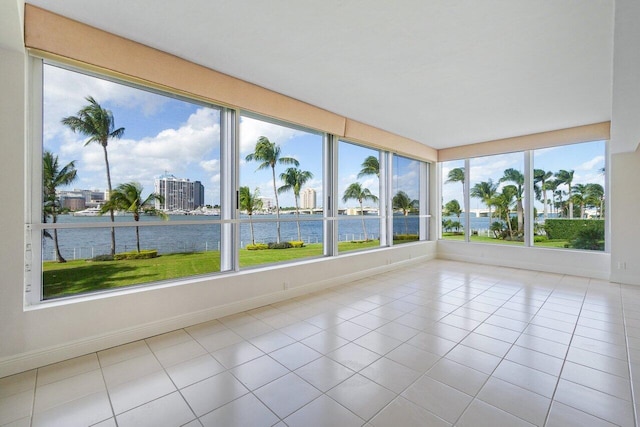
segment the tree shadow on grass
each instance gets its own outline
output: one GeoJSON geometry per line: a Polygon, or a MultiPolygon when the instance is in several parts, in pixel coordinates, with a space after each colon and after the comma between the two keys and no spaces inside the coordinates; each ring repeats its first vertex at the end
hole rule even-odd
{"type": "Polygon", "coordinates": [[[92,292],[107,289],[122,287],[124,282],[128,285],[132,285],[142,283],[153,280],[154,274],[140,274],[139,270],[134,267],[116,262],[103,262],[98,263],[89,263],[85,266],[77,266],[70,268],[52,270],[43,272],[43,299],[48,299],[92,292]]]}

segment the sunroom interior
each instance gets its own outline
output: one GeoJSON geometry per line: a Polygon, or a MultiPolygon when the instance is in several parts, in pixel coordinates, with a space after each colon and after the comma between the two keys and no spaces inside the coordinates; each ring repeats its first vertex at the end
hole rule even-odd
{"type": "MultiPolygon", "coordinates": [[[[1,109],[3,230],[0,317],[0,425],[43,425],[68,416],[79,425],[136,425],[138,415],[151,422],[166,398],[181,416],[175,425],[239,422],[238,407],[267,411],[254,424],[307,425],[315,413],[319,423],[387,425],[428,419],[435,425],[482,425],[478,419],[537,425],[637,425],[633,367],[640,364],[638,341],[640,266],[640,229],[632,218],[640,209],[640,90],[639,5],[631,0],[532,2],[401,3],[332,1],[315,4],[288,1],[272,4],[257,1],[158,5],[151,1],[93,3],[81,1],[11,0],[0,4],[1,109]],[[314,131],[327,141],[344,141],[421,162],[424,190],[419,211],[425,219],[417,242],[383,245],[367,250],[338,254],[337,242],[317,257],[244,269],[231,256],[222,272],[49,300],[42,298],[42,257],[32,245],[41,199],[37,155],[42,148],[42,88],[37,79],[44,63],[215,106],[228,111],[314,131]],[[476,243],[467,232],[461,241],[442,239],[443,163],[517,152],[532,160],[534,150],[605,140],[605,250],[587,251],[536,247],[528,236],[521,246],[476,243]],[[272,383],[252,387],[217,355],[225,346],[204,347],[226,370],[196,383],[226,375],[244,390],[216,406],[199,405],[191,383],[181,388],[175,378],[165,393],[136,403],[122,404],[107,376],[109,358],[121,349],[153,353],[165,337],[185,336],[197,341],[200,324],[212,326],[209,336],[226,328],[249,343],[259,335],[241,335],[248,317],[266,327],[262,313],[288,313],[304,324],[304,307],[314,316],[338,311],[331,297],[348,295],[353,317],[334,317],[330,324],[306,322],[322,334],[341,323],[397,332],[398,346],[377,351],[351,330],[336,334],[344,344],[378,355],[358,363],[358,352],[329,359],[354,374],[326,388],[305,377],[304,366],[272,357],[281,365],[291,394],[314,392],[297,407],[281,408],[268,391],[272,383]],[[569,331],[529,318],[515,336],[486,350],[469,338],[499,326],[486,319],[502,306],[478,320],[460,316],[459,335],[433,328],[444,319],[425,314],[451,290],[459,300],[456,310],[470,302],[491,287],[513,290],[511,303],[573,307],[577,295],[583,295],[578,311],[566,310],[554,320],[573,324],[569,331]],[[93,366],[67,375],[74,378],[96,369],[104,374],[105,415],[85,421],[69,404],[86,398],[76,395],[46,406],[39,389],[53,369],[70,370],[74,359],[93,366]],[[549,375],[553,386],[542,391],[518,383],[513,349],[528,348],[522,339],[539,336],[542,326],[568,337],[557,357],[563,367],[549,375]],[[488,372],[455,358],[463,339],[472,350],[499,358],[488,372]],[[382,388],[369,396],[380,404],[372,409],[350,399],[348,390],[358,390],[357,376],[382,388]],[[410,369],[416,376],[401,387],[366,375],[378,369],[410,369]],[[415,351],[414,358],[434,356],[432,365],[408,365],[390,356],[402,344],[415,351]],[[616,360],[596,368],[571,353],[573,336],[579,349],[616,360]],[[424,317],[405,311],[406,322],[380,315],[384,306],[406,309],[409,301],[424,317]],[[497,395],[532,393],[522,412],[497,395]],[[580,333],[592,321],[611,322],[613,338],[594,338],[605,326],[580,333]],[[469,373],[469,382],[458,386],[441,371],[456,370],[469,373]],[[580,383],[576,371],[591,369],[585,376],[614,375],[598,383],[580,383]],[[582,396],[612,403],[606,409],[585,406],[574,396],[582,396]],[[581,310],[598,311],[602,317],[581,322],[581,310]],[[456,396],[433,403],[426,397],[446,387],[441,396],[456,396]],[[444,336],[454,344],[443,350],[438,340],[444,336]],[[354,318],[366,314],[373,323],[359,324],[354,318]],[[580,347],[586,338],[595,340],[591,347],[580,347]],[[535,297],[543,288],[549,301],[535,297]],[[418,333],[437,341],[416,340],[418,333]],[[507,341],[503,354],[492,353],[507,341]]],[[[304,343],[314,334],[290,335],[297,354],[325,352],[304,343]]],[[[236,188],[220,188],[222,198],[232,202],[236,188]]],[[[238,185],[232,172],[225,184],[238,185]]],[[[260,358],[271,353],[258,346],[260,358]]]]}

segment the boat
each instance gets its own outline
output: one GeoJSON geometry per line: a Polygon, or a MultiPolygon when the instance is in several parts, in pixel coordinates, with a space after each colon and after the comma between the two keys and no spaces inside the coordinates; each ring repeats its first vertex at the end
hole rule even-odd
{"type": "Polygon", "coordinates": [[[73,212],[73,216],[100,216],[101,212],[101,208],[97,207],[90,207],[92,208],[87,208],[83,210],[79,211],[73,212]]]}

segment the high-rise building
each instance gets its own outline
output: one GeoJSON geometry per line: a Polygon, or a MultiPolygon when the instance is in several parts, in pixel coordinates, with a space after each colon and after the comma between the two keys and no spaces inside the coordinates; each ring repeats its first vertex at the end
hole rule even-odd
{"type": "Polygon", "coordinates": [[[301,193],[301,209],[316,209],[316,190],[309,188],[305,188],[301,193]]]}
{"type": "Polygon", "coordinates": [[[165,174],[155,179],[154,191],[163,197],[163,202],[156,200],[155,205],[156,209],[167,211],[174,211],[178,210],[189,211],[199,207],[204,206],[204,187],[200,181],[191,181],[185,178],[178,178],[173,175],[165,174]]]}

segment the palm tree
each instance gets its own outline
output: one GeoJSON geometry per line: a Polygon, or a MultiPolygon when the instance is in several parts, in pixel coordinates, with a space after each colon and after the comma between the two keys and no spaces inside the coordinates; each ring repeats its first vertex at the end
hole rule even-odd
{"type": "Polygon", "coordinates": [[[545,182],[545,184],[544,189],[547,190],[551,191],[551,203],[552,211],[553,213],[553,208],[557,207],[556,206],[555,199],[556,191],[559,185],[560,185],[558,181],[554,179],[545,182]]]}
{"type": "Polygon", "coordinates": [[[444,208],[444,212],[445,216],[450,216],[454,215],[457,217],[457,221],[451,224],[455,224],[456,231],[459,231],[460,225],[460,218],[462,211],[461,207],[459,203],[456,199],[454,199],[448,202],[447,202],[444,208]]]}
{"type": "Polygon", "coordinates": [[[462,210],[465,211],[465,207],[464,204],[466,200],[465,181],[465,167],[458,167],[460,168],[455,168],[449,171],[447,178],[448,178],[444,183],[461,182],[463,189],[463,201],[462,210]]]}
{"type": "Polygon", "coordinates": [[[299,199],[301,187],[308,181],[313,178],[313,174],[309,171],[303,171],[297,168],[287,168],[285,172],[280,174],[280,179],[285,183],[276,191],[280,194],[292,190],[294,194],[296,214],[297,231],[298,235],[298,241],[302,241],[299,220],[299,199]]]}
{"type": "Polygon", "coordinates": [[[489,210],[489,224],[493,223],[492,222],[492,214],[491,209],[492,205],[492,201],[496,194],[498,186],[498,184],[493,182],[491,178],[490,180],[477,183],[474,186],[471,190],[470,195],[472,197],[481,199],[486,206],[489,210]]]}
{"type": "Polygon", "coordinates": [[[577,203],[580,207],[580,218],[585,218],[585,205],[587,201],[588,194],[587,185],[583,184],[576,184],[572,189],[573,194],[572,194],[570,199],[573,203],[577,203]]]}
{"type": "Polygon", "coordinates": [[[502,191],[495,196],[493,200],[493,203],[496,208],[496,214],[506,222],[509,232],[509,236],[513,239],[514,233],[511,223],[511,207],[515,199],[517,201],[518,188],[514,185],[507,185],[502,188],[502,191]]]}
{"type": "Polygon", "coordinates": [[[407,217],[417,206],[419,200],[413,200],[403,191],[399,191],[392,199],[393,209],[399,209],[403,214],[404,218],[405,230],[405,234],[408,234],[408,228],[407,217]]]}
{"type": "MultiPolygon", "coordinates": [[[[109,139],[115,138],[118,139],[122,137],[124,133],[124,127],[115,129],[114,118],[112,112],[101,107],[93,97],[87,96],[85,99],[90,103],[77,112],[77,116],[71,116],[63,118],[61,122],[73,131],[89,137],[89,139],[85,142],[85,146],[93,142],[100,144],[103,149],[106,168],[108,191],[110,196],[112,191],[111,178],[107,150],[109,139]]],[[[115,255],[115,228],[111,227],[111,255],[115,255]]],[[[113,209],[110,212],[111,223],[115,221],[113,209]]]]}
{"type": "Polygon", "coordinates": [[[555,173],[556,177],[560,184],[566,184],[568,188],[567,193],[569,196],[569,206],[568,210],[569,214],[569,218],[572,219],[573,217],[573,202],[571,198],[572,190],[572,183],[574,176],[574,171],[561,170],[555,173]]]}
{"type": "MultiPolygon", "coordinates": [[[[161,217],[162,219],[167,220],[168,216],[163,212],[152,207],[150,205],[157,200],[163,204],[163,196],[156,193],[151,193],[144,200],[142,197],[143,188],[141,184],[136,182],[130,182],[118,185],[111,195],[109,199],[101,209],[101,214],[117,210],[121,210],[133,214],[134,221],[138,222],[140,219],[140,214],[146,212],[153,213],[161,217]]],[[[139,227],[135,226],[136,236],[137,252],[140,253],[140,248],[139,227]]]]}
{"type": "Polygon", "coordinates": [[[372,194],[368,188],[363,188],[359,182],[351,184],[345,191],[343,195],[342,201],[346,203],[349,200],[354,199],[358,201],[360,206],[360,210],[362,219],[362,223],[364,235],[364,240],[368,242],[368,237],[365,224],[364,216],[363,201],[366,200],[370,200],[374,202],[378,202],[378,197],[372,194]]]}
{"type": "Polygon", "coordinates": [[[259,197],[260,195],[259,188],[256,188],[252,194],[248,186],[242,186],[239,190],[239,199],[240,209],[246,212],[249,217],[250,224],[251,240],[253,245],[255,245],[254,232],[254,227],[252,221],[252,216],[255,211],[262,209],[263,205],[263,201],[259,197]]]}
{"type": "MultiPolygon", "coordinates": [[[[43,155],[43,222],[46,222],[47,216],[51,216],[53,224],[57,222],[57,218],[60,206],[60,202],[56,194],[57,187],[71,184],[76,179],[77,171],[75,168],[75,160],[60,168],[58,157],[49,151],[45,151],[43,155]]],[[[57,229],[53,229],[53,235],[54,245],[58,262],[62,263],[66,262],[59,249],[57,229]]]]}
{"type": "Polygon", "coordinates": [[[374,156],[367,156],[361,165],[362,169],[357,176],[359,178],[370,175],[376,175],[379,179],[380,171],[380,167],[378,158],[374,156]]]}
{"type": "Polygon", "coordinates": [[[515,184],[516,192],[515,196],[516,198],[516,206],[518,226],[518,233],[522,233],[524,229],[524,210],[523,206],[524,186],[524,176],[521,172],[513,168],[509,168],[504,171],[504,174],[502,178],[500,178],[499,182],[512,182],[515,184]]]}
{"type": "Polygon", "coordinates": [[[543,219],[546,220],[547,216],[547,197],[546,193],[547,189],[547,180],[553,176],[553,172],[549,171],[545,171],[541,169],[534,169],[534,184],[535,188],[538,188],[536,184],[540,183],[540,189],[542,193],[543,209],[543,219]]]}
{"type": "Polygon", "coordinates": [[[278,200],[278,194],[276,186],[276,181],[275,168],[276,164],[283,164],[299,166],[299,162],[295,158],[289,157],[280,157],[280,147],[276,143],[272,142],[265,136],[261,136],[257,141],[253,152],[246,156],[246,161],[256,161],[260,163],[256,170],[271,168],[272,172],[272,178],[276,209],[277,227],[277,243],[280,243],[279,201],[278,200]]]}
{"type": "Polygon", "coordinates": [[[603,186],[599,184],[592,183],[587,185],[587,198],[589,203],[594,205],[597,209],[597,215],[600,219],[603,215],[604,196],[604,190],[603,186]]]}

